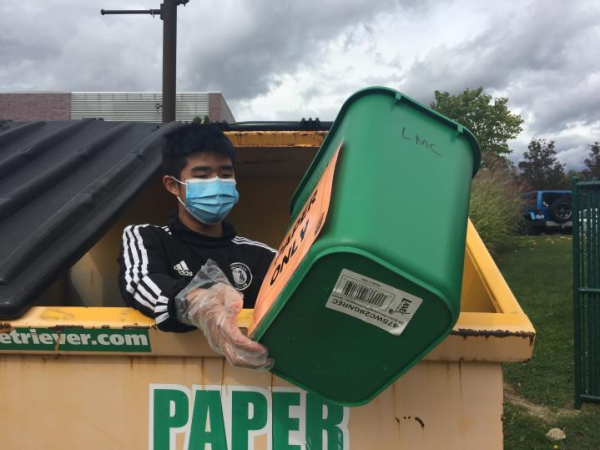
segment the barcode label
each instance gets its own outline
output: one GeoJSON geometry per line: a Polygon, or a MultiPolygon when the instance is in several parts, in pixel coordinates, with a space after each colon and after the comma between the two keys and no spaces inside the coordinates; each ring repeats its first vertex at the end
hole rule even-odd
{"type": "Polygon", "coordinates": [[[356,318],[382,329],[398,337],[404,330],[422,303],[422,299],[416,296],[373,279],[343,268],[325,307],[356,318]]]}
{"type": "Polygon", "coordinates": [[[363,285],[350,280],[345,280],[342,290],[342,295],[356,299],[368,304],[381,308],[390,303],[385,301],[390,299],[391,295],[387,294],[376,289],[367,287],[363,285]]]}

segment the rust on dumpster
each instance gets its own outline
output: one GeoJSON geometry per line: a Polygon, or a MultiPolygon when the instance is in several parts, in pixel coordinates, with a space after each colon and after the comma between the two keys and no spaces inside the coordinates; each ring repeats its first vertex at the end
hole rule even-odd
{"type": "Polygon", "coordinates": [[[453,335],[460,336],[467,340],[470,337],[498,338],[519,337],[528,340],[530,346],[534,346],[535,337],[536,335],[534,331],[525,331],[503,330],[477,330],[460,328],[452,330],[451,334],[453,335]]]}

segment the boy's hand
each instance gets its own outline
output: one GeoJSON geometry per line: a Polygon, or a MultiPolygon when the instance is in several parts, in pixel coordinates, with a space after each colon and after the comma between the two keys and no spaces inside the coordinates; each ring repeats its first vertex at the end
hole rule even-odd
{"type": "Polygon", "coordinates": [[[237,317],[243,306],[243,296],[229,284],[217,283],[207,289],[198,288],[187,292],[187,310],[185,314],[186,321],[202,329],[211,347],[218,353],[223,354],[232,365],[243,368],[268,370],[273,367],[273,360],[268,357],[267,350],[264,346],[251,340],[242,333],[238,326],[237,317]]]}

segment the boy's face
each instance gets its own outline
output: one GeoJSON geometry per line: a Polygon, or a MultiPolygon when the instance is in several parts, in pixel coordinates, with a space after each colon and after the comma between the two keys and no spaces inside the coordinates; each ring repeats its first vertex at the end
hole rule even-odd
{"type": "MultiPolygon", "coordinates": [[[[190,179],[198,178],[203,179],[209,179],[217,177],[224,179],[230,179],[235,178],[235,174],[233,164],[230,157],[218,153],[208,152],[203,152],[190,155],[186,158],[187,162],[186,166],[182,169],[179,180],[183,183],[190,179]]],[[[174,195],[185,201],[186,195],[186,186],[178,183],[166,174],[163,178],[163,182],[167,190],[174,195]]]]}

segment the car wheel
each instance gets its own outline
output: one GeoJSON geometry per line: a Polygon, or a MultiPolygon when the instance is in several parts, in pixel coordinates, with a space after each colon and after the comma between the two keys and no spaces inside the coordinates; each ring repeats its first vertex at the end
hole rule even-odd
{"type": "Polygon", "coordinates": [[[538,235],[540,234],[540,230],[538,228],[534,227],[532,222],[526,219],[522,221],[521,228],[520,228],[522,236],[523,235],[538,235]]]}
{"type": "Polygon", "coordinates": [[[550,216],[553,221],[560,224],[568,222],[572,217],[572,195],[566,195],[561,197],[551,204],[549,210],[550,216]]]}

